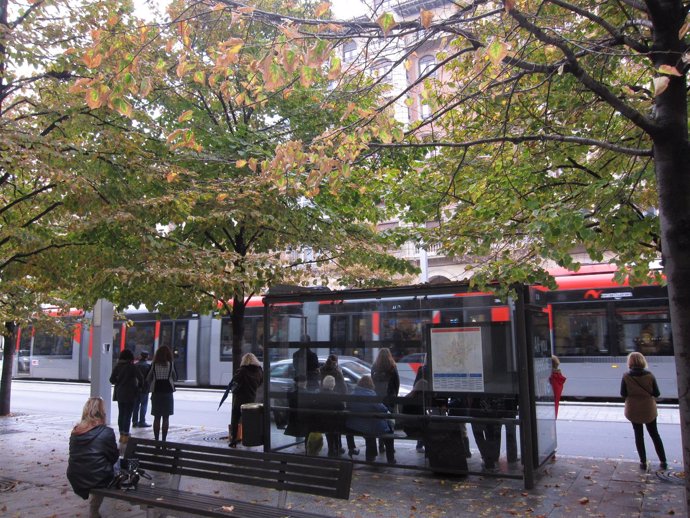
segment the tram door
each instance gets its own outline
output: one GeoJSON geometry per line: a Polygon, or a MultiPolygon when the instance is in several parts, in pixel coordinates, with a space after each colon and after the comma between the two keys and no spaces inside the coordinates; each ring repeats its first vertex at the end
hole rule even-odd
{"type": "Polygon", "coordinates": [[[188,380],[187,369],[188,343],[188,320],[177,320],[175,321],[166,321],[161,323],[160,332],[160,346],[167,345],[173,353],[174,366],[177,374],[178,380],[188,380]]]}
{"type": "Polygon", "coordinates": [[[18,327],[16,331],[19,335],[18,340],[18,347],[16,351],[17,362],[16,377],[31,376],[31,348],[33,340],[33,328],[26,326],[28,327],[18,327]]]}

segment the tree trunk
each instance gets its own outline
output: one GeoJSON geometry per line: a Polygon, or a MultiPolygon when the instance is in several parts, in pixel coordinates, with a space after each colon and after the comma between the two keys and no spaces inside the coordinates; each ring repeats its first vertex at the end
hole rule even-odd
{"type": "MultiPolygon", "coordinates": [[[[655,172],[657,181],[664,270],[667,278],[675,360],[676,364],[683,459],[685,473],[690,467],[690,234],[690,146],[688,140],[688,130],[686,84],[685,76],[670,78],[668,89],[656,96],[654,119],[660,130],[653,135],[655,172]]],[[[682,66],[678,57],[683,54],[684,44],[679,39],[679,31],[685,19],[685,10],[679,0],[660,0],[656,2],[647,2],[648,9],[654,28],[653,35],[654,41],[652,59],[654,67],[658,69],[661,65],[682,66]]],[[[686,510],[690,509],[690,477],[686,477],[686,510]]]]}
{"type": "Polygon", "coordinates": [[[14,352],[16,325],[12,322],[6,322],[5,325],[7,332],[3,355],[3,362],[2,375],[0,379],[0,416],[6,416],[10,414],[11,388],[11,380],[14,352]]]}
{"type": "Polygon", "coordinates": [[[242,346],[244,335],[244,329],[245,325],[244,318],[245,314],[246,302],[243,297],[233,297],[233,306],[231,318],[232,328],[232,344],[233,366],[233,373],[238,370],[241,362],[242,354],[242,346]]]}

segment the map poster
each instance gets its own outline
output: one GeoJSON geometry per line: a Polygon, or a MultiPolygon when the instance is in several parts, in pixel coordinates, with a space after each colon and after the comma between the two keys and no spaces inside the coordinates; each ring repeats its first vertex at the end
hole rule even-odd
{"type": "Polygon", "coordinates": [[[484,392],[484,380],[481,327],[439,327],[430,329],[430,350],[432,374],[432,387],[433,391],[484,392]]]}

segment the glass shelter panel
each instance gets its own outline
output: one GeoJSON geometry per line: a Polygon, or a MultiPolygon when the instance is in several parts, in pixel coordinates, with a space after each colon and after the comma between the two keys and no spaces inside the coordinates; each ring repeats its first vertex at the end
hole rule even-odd
{"type": "Polygon", "coordinates": [[[305,295],[278,295],[266,297],[264,366],[268,371],[268,413],[271,418],[270,447],[287,451],[302,440],[306,444],[313,429],[324,433],[323,455],[330,450],[324,417],[330,426],[337,422],[342,451],[351,451],[351,438],[361,455],[354,461],[383,462],[392,461],[360,433],[348,434],[348,430],[391,427],[389,435],[395,439],[396,465],[412,465],[441,472],[466,473],[487,468],[480,455],[468,456],[488,434],[492,434],[492,448],[506,456],[508,452],[501,438],[504,424],[510,445],[510,465],[503,459],[503,469],[519,471],[516,423],[503,422],[517,417],[517,368],[511,308],[490,294],[466,293],[466,286],[425,291],[419,288],[312,293],[305,295]],[[328,355],[335,355],[340,374],[334,397],[321,383],[332,363],[328,355]],[[478,382],[474,386],[464,383],[442,383],[436,374],[463,375],[470,371],[478,382]],[[400,384],[391,382],[379,373],[392,363],[400,384]],[[433,334],[435,330],[448,330],[448,338],[440,346],[433,334]],[[482,417],[475,434],[470,432],[472,417],[482,417]],[[483,400],[491,401],[493,407],[486,411],[480,408],[483,400]],[[453,340],[464,332],[467,339],[453,340]],[[455,371],[447,370],[452,358],[455,371]],[[487,427],[486,419],[497,420],[487,427]]]}
{"type": "Polygon", "coordinates": [[[536,310],[529,310],[527,315],[528,345],[531,349],[533,365],[533,376],[535,407],[536,425],[534,432],[536,440],[532,443],[537,446],[534,452],[537,466],[541,464],[549,458],[555,451],[557,446],[556,421],[554,394],[550,381],[552,371],[551,348],[547,313],[536,310]]]}

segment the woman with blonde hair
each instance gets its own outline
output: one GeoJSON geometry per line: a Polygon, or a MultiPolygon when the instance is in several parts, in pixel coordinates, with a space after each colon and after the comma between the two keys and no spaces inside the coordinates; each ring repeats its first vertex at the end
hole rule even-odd
{"type": "Polygon", "coordinates": [[[174,382],[178,379],[173,363],[172,353],[169,347],[165,346],[161,346],[155,351],[153,362],[145,381],[150,383],[152,395],[151,396],[151,413],[154,417],[153,428],[155,441],[158,441],[162,430],[162,441],[166,442],[169,426],[169,416],[174,414],[174,403],[173,392],[175,391],[174,382]]]}
{"type": "Polygon", "coordinates": [[[660,393],[655,377],[647,368],[647,362],[643,354],[639,352],[633,352],[628,355],[627,365],[630,370],[623,376],[620,392],[625,401],[624,415],[632,424],[635,436],[635,442],[640,460],[640,468],[646,470],[648,466],[645,447],[643,425],[645,426],[652,440],[660,462],[660,469],[667,469],[667,462],[663,443],[657,428],[657,412],[656,399],[660,393]]]}
{"type": "MultiPolygon", "coordinates": [[[[81,420],[73,429],[70,436],[67,477],[75,493],[84,499],[88,499],[90,489],[108,486],[114,476],[113,464],[117,461],[119,454],[114,432],[111,428],[105,425],[106,414],[103,400],[99,397],[91,397],[86,402],[83,408],[81,420]]],[[[100,518],[99,510],[103,497],[91,495],[89,518],[100,518]]]]}
{"type": "Polygon", "coordinates": [[[241,405],[249,403],[255,403],[257,392],[263,381],[263,370],[259,361],[253,353],[246,353],[242,358],[240,366],[233,376],[232,384],[234,387],[232,391],[231,430],[230,428],[229,446],[235,448],[239,440],[238,432],[241,418],[241,405]]]}

